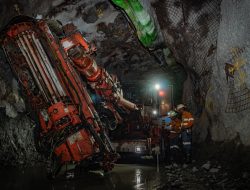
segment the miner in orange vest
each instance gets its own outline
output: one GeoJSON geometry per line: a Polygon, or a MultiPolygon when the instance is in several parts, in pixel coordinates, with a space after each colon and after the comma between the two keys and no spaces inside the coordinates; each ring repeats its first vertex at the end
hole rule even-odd
{"type": "Polygon", "coordinates": [[[179,142],[181,131],[181,120],[177,118],[178,114],[178,113],[174,111],[169,111],[168,113],[168,117],[171,118],[171,122],[169,124],[166,128],[169,132],[168,139],[169,139],[170,157],[170,161],[173,162],[179,162],[180,159],[179,156],[178,157],[180,151],[179,142]]]}
{"type": "Polygon", "coordinates": [[[192,145],[192,129],[194,121],[194,119],[191,113],[186,110],[186,106],[182,104],[179,104],[176,109],[179,114],[180,114],[181,122],[181,136],[183,148],[185,154],[186,162],[189,163],[190,163],[191,159],[192,145]]]}

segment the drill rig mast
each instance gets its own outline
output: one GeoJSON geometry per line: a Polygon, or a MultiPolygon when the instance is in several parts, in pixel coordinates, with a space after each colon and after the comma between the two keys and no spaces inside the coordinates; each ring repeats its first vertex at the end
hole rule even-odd
{"type": "Polygon", "coordinates": [[[51,30],[46,20],[38,20],[25,16],[18,16],[11,20],[2,32],[1,44],[8,59],[11,67],[17,78],[32,110],[38,118],[41,131],[39,140],[49,161],[49,173],[54,177],[60,165],[70,163],[83,164],[94,162],[98,162],[101,168],[106,171],[111,170],[116,159],[116,154],[112,147],[106,132],[105,124],[101,120],[88,93],[85,81],[94,89],[96,93],[104,99],[104,108],[109,110],[113,113],[116,124],[122,122],[122,118],[116,110],[116,105],[128,111],[137,109],[136,105],[124,99],[120,90],[116,84],[115,80],[102,68],[98,67],[91,55],[92,49],[76,28],[71,25],[67,25],[64,29],[63,36],[58,37],[51,30]]]}

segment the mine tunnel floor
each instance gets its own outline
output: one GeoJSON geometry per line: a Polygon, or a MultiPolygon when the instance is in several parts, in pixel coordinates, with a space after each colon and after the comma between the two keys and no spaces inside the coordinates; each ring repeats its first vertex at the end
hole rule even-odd
{"type": "Polygon", "coordinates": [[[117,164],[112,172],[104,175],[101,171],[91,171],[81,175],[73,179],[66,179],[66,177],[50,181],[46,177],[45,167],[35,167],[26,169],[6,168],[1,170],[0,177],[2,182],[1,189],[23,189],[27,190],[31,189],[40,190],[55,190],[59,189],[82,190],[109,190],[113,189],[124,190],[128,190],[132,189],[139,190],[148,189],[146,190],[176,189],[194,190],[235,189],[245,190],[250,189],[250,179],[249,172],[247,172],[242,168],[236,176],[229,164],[228,166],[222,165],[217,161],[204,160],[200,161],[193,160],[191,164],[172,164],[168,165],[163,163],[160,166],[160,172],[157,172],[156,165],[152,162],[146,165],[132,164],[117,164]]]}
{"type": "Polygon", "coordinates": [[[161,170],[157,173],[156,160],[127,159],[119,162],[111,172],[104,174],[100,171],[90,171],[82,174],[74,178],[67,178],[65,175],[51,181],[46,178],[46,167],[42,166],[30,167],[25,169],[17,168],[0,168],[1,189],[20,190],[18,189],[33,190],[59,190],[63,189],[76,190],[110,190],[114,189],[123,190],[162,190],[166,189],[175,190],[179,189],[192,190],[246,190],[250,189],[250,164],[249,166],[250,153],[243,147],[230,144],[211,144],[206,143],[193,145],[193,158],[192,163],[188,164],[181,163],[177,164],[174,163],[168,164],[162,161],[159,168],[161,170]]]}
{"type": "Polygon", "coordinates": [[[51,181],[47,179],[45,166],[37,166],[21,168],[9,168],[3,167],[0,169],[1,189],[16,190],[22,189],[29,190],[59,190],[63,189],[76,190],[110,190],[114,189],[123,190],[161,190],[168,189],[173,190],[177,189],[194,190],[246,190],[250,189],[250,164],[249,166],[250,153],[243,147],[230,144],[210,144],[206,143],[193,146],[193,159],[191,164],[185,164],[181,163],[177,164],[172,163],[168,164],[162,161],[157,173],[156,160],[125,159],[119,162],[111,172],[104,174],[100,171],[90,171],[73,178],[68,178],[64,175],[56,179],[51,181]]]}

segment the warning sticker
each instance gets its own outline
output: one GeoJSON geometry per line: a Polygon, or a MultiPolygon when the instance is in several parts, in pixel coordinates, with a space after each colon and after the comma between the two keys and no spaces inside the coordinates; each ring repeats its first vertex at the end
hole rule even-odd
{"type": "Polygon", "coordinates": [[[82,136],[80,131],[74,134],[69,137],[68,136],[68,140],[70,144],[71,145],[77,142],[78,141],[79,141],[83,140],[83,136],[82,136]]]}

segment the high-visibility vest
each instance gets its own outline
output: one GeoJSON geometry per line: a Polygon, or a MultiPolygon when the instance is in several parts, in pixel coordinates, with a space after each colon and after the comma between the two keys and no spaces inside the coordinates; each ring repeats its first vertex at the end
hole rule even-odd
{"type": "Polygon", "coordinates": [[[181,130],[181,120],[177,118],[176,118],[172,120],[170,124],[170,126],[172,127],[172,131],[171,129],[169,136],[170,139],[174,138],[178,135],[180,134],[181,130]]]}
{"type": "Polygon", "coordinates": [[[182,123],[181,124],[182,128],[189,128],[193,127],[194,119],[191,113],[186,111],[185,110],[182,114],[182,123]]]}
{"type": "Polygon", "coordinates": [[[172,128],[172,130],[171,131],[176,133],[180,133],[181,129],[181,120],[180,120],[177,118],[176,118],[172,120],[170,124],[170,125],[172,128]]]}

